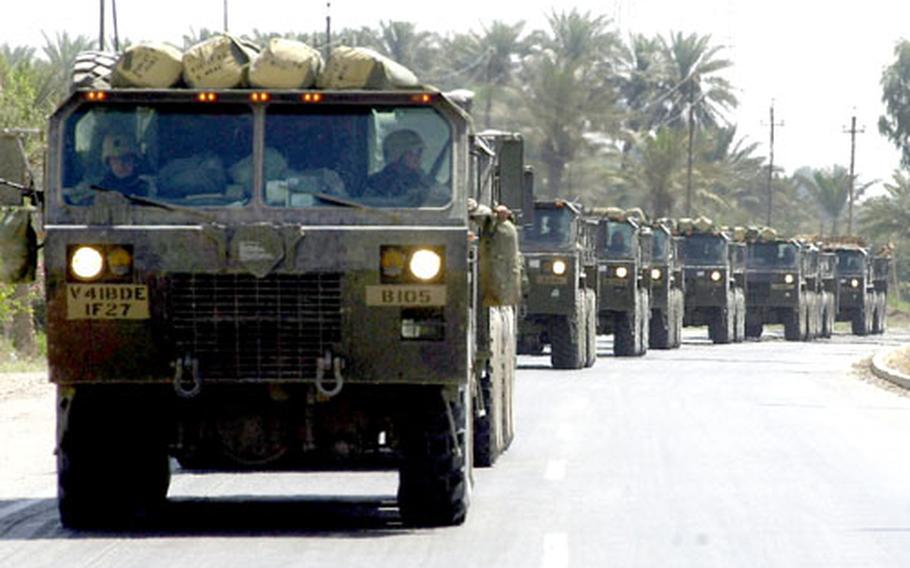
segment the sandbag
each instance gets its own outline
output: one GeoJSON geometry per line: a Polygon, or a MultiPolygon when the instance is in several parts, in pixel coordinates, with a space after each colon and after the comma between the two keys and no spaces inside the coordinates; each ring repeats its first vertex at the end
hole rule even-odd
{"type": "Polygon", "coordinates": [[[161,88],[171,88],[180,80],[183,69],[183,53],[175,47],[164,43],[144,43],[128,47],[119,58],[112,73],[112,83],[114,87],[161,88]]]}
{"type": "Polygon", "coordinates": [[[481,235],[481,244],[479,251],[481,289],[483,302],[485,307],[516,305],[521,302],[522,280],[522,260],[519,250],[517,229],[511,221],[491,220],[490,225],[481,235]]]}
{"type": "Polygon", "coordinates": [[[34,280],[37,256],[37,243],[36,235],[31,223],[32,207],[0,207],[0,282],[11,283],[20,283],[34,280]]]}
{"type": "Polygon", "coordinates": [[[187,50],[183,57],[183,79],[191,88],[212,89],[225,89],[238,87],[243,85],[249,63],[256,57],[257,51],[254,45],[225,34],[213,37],[198,44],[187,50]]]}
{"type": "Polygon", "coordinates": [[[227,174],[220,158],[211,153],[176,159],[169,162],[159,171],[158,180],[158,196],[165,198],[180,198],[190,196],[210,195],[223,193],[227,184],[227,174]]]}
{"type": "Polygon", "coordinates": [[[252,62],[249,69],[249,82],[251,86],[266,88],[287,89],[310,88],[315,84],[316,78],[323,65],[322,58],[318,51],[299,41],[281,38],[272,38],[268,45],[252,62]]]}
{"type": "Polygon", "coordinates": [[[340,46],[334,49],[317,79],[317,87],[325,89],[373,89],[377,90],[405,88],[416,88],[420,85],[415,74],[402,65],[368,48],[340,46]]]}

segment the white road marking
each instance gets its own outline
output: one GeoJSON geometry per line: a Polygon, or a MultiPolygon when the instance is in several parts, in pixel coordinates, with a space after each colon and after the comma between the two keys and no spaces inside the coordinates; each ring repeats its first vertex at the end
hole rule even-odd
{"type": "Polygon", "coordinates": [[[542,568],[566,568],[569,564],[569,557],[568,538],[566,533],[548,533],[544,535],[543,548],[542,568]]]}
{"type": "Polygon", "coordinates": [[[545,479],[549,481],[559,481],[564,479],[566,475],[566,460],[549,460],[545,473],[545,479]]]}

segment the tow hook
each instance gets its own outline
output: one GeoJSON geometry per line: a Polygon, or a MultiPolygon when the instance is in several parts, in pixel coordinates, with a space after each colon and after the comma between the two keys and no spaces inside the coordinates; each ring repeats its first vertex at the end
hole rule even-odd
{"type": "Polygon", "coordinates": [[[198,360],[188,354],[182,359],[178,358],[173,364],[175,371],[173,382],[175,392],[179,397],[187,399],[196,397],[201,391],[202,383],[200,376],[198,360]]]}
{"type": "Polygon", "coordinates": [[[316,364],[316,388],[319,394],[326,398],[330,398],[339,394],[343,387],[344,380],[341,372],[344,366],[344,360],[340,357],[333,357],[331,351],[326,351],[325,356],[317,359],[316,364]],[[326,387],[325,380],[326,382],[325,373],[330,370],[333,374],[334,385],[330,389],[326,387]]]}

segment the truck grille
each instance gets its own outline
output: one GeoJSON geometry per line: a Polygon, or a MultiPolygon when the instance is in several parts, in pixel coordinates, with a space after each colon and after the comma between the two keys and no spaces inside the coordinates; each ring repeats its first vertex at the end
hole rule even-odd
{"type": "Polygon", "coordinates": [[[325,348],[341,340],[341,274],[273,275],[261,279],[247,275],[176,274],[170,277],[169,286],[170,317],[179,355],[189,354],[198,359],[202,379],[275,379],[286,380],[314,378],[317,358],[325,353],[325,348]]]}
{"type": "Polygon", "coordinates": [[[768,302],[770,298],[771,284],[765,281],[757,282],[750,280],[747,290],[747,302],[751,304],[753,303],[758,304],[768,302]]]}

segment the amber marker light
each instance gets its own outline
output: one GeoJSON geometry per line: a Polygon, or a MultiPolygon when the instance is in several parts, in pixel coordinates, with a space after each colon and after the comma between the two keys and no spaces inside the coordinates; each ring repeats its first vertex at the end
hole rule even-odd
{"type": "Polygon", "coordinates": [[[432,98],[431,94],[426,93],[417,94],[412,96],[412,101],[419,103],[426,104],[431,102],[432,98]]]}
{"type": "Polygon", "coordinates": [[[198,102],[209,103],[215,102],[217,99],[217,95],[212,92],[202,92],[197,94],[196,99],[198,102]]]}
{"type": "Polygon", "coordinates": [[[101,102],[107,100],[107,93],[103,91],[91,91],[85,94],[85,99],[92,102],[101,102]]]}
{"type": "Polygon", "coordinates": [[[323,98],[322,93],[306,93],[301,96],[301,100],[306,103],[317,103],[322,102],[323,98]]]}
{"type": "Polygon", "coordinates": [[[255,92],[250,95],[250,100],[255,103],[264,103],[269,102],[270,98],[270,94],[265,92],[255,92]]]}

